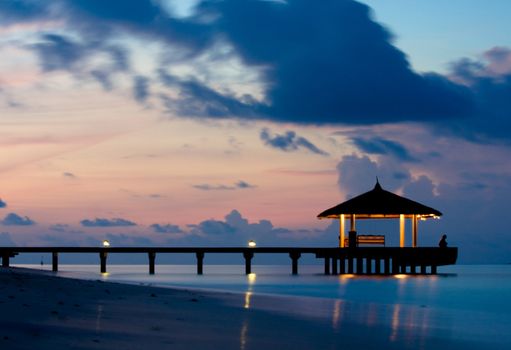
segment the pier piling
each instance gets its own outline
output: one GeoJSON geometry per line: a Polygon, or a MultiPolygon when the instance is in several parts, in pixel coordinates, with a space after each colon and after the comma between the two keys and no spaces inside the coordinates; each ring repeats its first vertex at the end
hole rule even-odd
{"type": "Polygon", "coordinates": [[[105,273],[107,272],[106,268],[107,254],[109,254],[105,251],[102,251],[99,253],[100,257],[100,271],[101,273],[105,273]]]}
{"type": "Polygon", "coordinates": [[[149,274],[155,274],[155,261],[156,253],[154,252],[148,252],[149,266],[149,274]]]}
{"type": "Polygon", "coordinates": [[[197,273],[198,275],[202,275],[203,273],[203,266],[204,252],[196,252],[197,266],[197,273]]]}
{"type": "Polygon", "coordinates": [[[58,252],[54,252],[56,251],[52,252],[52,271],[54,272],[58,272],[58,252]]]}
{"type": "Polygon", "coordinates": [[[329,275],[330,273],[330,257],[326,256],[324,259],[324,273],[325,275],[329,275]]]}
{"type": "Polygon", "coordinates": [[[292,261],[292,274],[294,275],[298,274],[298,261],[301,256],[301,253],[299,252],[292,252],[289,254],[292,261]]]}
{"type": "Polygon", "coordinates": [[[251,261],[253,257],[253,252],[247,251],[243,252],[243,254],[245,260],[245,272],[247,275],[251,273],[251,261]]]}

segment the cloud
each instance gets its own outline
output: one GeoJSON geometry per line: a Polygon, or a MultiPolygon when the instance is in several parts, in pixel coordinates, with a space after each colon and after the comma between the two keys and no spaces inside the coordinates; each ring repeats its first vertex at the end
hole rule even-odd
{"type": "Polygon", "coordinates": [[[148,78],[143,76],[135,76],[134,79],[133,93],[135,98],[138,102],[142,103],[146,102],[146,101],[150,94],[149,91],[149,84],[150,82],[148,78]]]}
{"type": "MultiPolygon", "coordinates": [[[[174,13],[160,1],[140,0],[125,3],[95,0],[69,0],[60,2],[18,1],[0,2],[0,15],[4,25],[50,20],[58,22],[64,28],[44,30],[37,42],[22,46],[37,53],[43,73],[64,70],[79,79],[95,79],[106,91],[115,88],[113,74],[120,71],[133,81],[133,99],[144,104],[151,95],[159,96],[165,110],[182,117],[232,118],[314,125],[368,125],[417,121],[453,135],[477,142],[509,142],[511,103],[508,98],[511,87],[510,50],[504,47],[493,47],[476,60],[465,58],[453,64],[450,74],[420,73],[413,70],[405,53],[394,46],[394,37],[385,27],[376,22],[368,6],[351,0],[323,0],[320,6],[312,6],[308,0],[276,1],[201,0],[187,16],[174,13]],[[130,64],[129,38],[156,45],[162,53],[153,57],[154,74],[140,75],[130,64]],[[237,61],[241,72],[257,72],[249,90],[256,86],[260,93],[239,93],[222,69],[229,58],[237,61]],[[94,63],[98,56],[108,56],[108,63],[94,63]],[[186,66],[186,75],[175,68],[175,63],[186,66]]],[[[301,147],[318,154],[323,152],[305,139],[301,147]]]]}
{"type": "Polygon", "coordinates": [[[377,177],[385,189],[392,191],[399,188],[411,178],[409,170],[402,165],[390,159],[379,162],[371,160],[368,156],[347,155],[342,157],[341,161],[337,164],[338,176],[338,184],[341,191],[349,198],[367,191],[371,190],[376,182],[377,177]]]}
{"type": "Polygon", "coordinates": [[[74,179],[76,179],[76,177],[73,173],[69,172],[63,172],[62,175],[67,178],[74,179]]]}
{"type": "Polygon", "coordinates": [[[439,129],[448,128],[456,134],[472,141],[485,143],[499,141],[503,141],[507,144],[511,144],[511,137],[507,131],[511,126],[511,103],[509,97],[511,93],[511,49],[497,47],[485,52],[480,60],[473,60],[465,58],[455,62],[451,65],[453,79],[462,83],[469,87],[474,93],[476,112],[461,120],[454,120],[446,125],[438,125],[439,129]]]}
{"type": "Polygon", "coordinates": [[[20,216],[14,213],[10,213],[5,216],[5,218],[0,222],[4,225],[9,226],[30,226],[35,224],[35,221],[31,220],[30,218],[26,216],[24,217],[20,216]]]}
{"type": "Polygon", "coordinates": [[[368,154],[387,155],[392,156],[402,161],[412,162],[416,162],[419,160],[412,156],[406,147],[401,143],[380,137],[373,137],[369,138],[359,137],[353,137],[352,141],[357,148],[364,152],[368,154]]]}
{"type": "Polygon", "coordinates": [[[6,247],[12,246],[16,246],[15,242],[12,239],[10,234],[6,232],[1,232],[0,235],[0,246],[8,246],[6,247]]]}
{"type": "Polygon", "coordinates": [[[80,62],[90,48],[72,40],[66,36],[54,34],[46,34],[41,37],[41,42],[32,45],[32,48],[35,50],[39,57],[42,70],[46,72],[58,70],[66,70],[73,71],[78,63],[80,62]]]}
{"type": "Polygon", "coordinates": [[[179,233],[183,233],[182,229],[177,225],[169,224],[163,224],[165,225],[157,224],[153,224],[149,226],[157,233],[172,233],[170,234],[179,233]]]}
{"type": "Polygon", "coordinates": [[[108,219],[104,218],[96,218],[92,220],[88,219],[80,220],[80,224],[85,227],[117,227],[136,226],[137,224],[131,221],[125,219],[119,218],[108,219]]]}
{"type": "Polygon", "coordinates": [[[304,149],[312,153],[321,155],[326,156],[330,154],[320,149],[309,141],[303,137],[299,136],[298,137],[294,131],[288,131],[282,135],[277,134],[272,137],[268,129],[265,128],[261,130],[260,137],[263,142],[268,146],[277,149],[289,152],[304,149]]]}
{"type": "Polygon", "coordinates": [[[257,186],[248,183],[242,180],[241,180],[232,185],[219,185],[203,184],[193,185],[194,188],[205,191],[223,191],[228,190],[247,189],[256,188],[257,186]]]}
{"type": "Polygon", "coordinates": [[[4,208],[7,207],[7,203],[1,199],[0,200],[0,208],[4,208]]]}

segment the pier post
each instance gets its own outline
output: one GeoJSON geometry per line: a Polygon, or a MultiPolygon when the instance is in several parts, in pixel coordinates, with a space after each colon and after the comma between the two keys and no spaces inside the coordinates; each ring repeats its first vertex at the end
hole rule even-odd
{"type": "Polygon", "coordinates": [[[289,253],[290,257],[292,260],[292,273],[293,275],[297,275],[298,273],[298,261],[301,256],[301,253],[299,252],[293,252],[289,253]]]}
{"type": "Polygon", "coordinates": [[[52,270],[53,272],[57,272],[58,270],[58,252],[54,251],[53,253],[52,251],[52,270]]]}
{"type": "Polygon", "coordinates": [[[359,257],[357,257],[356,268],[356,274],[363,274],[363,258],[359,257]]]}
{"type": "Polygon", "coordinates": [[[4,252],[4,254],[2,256],[2,267],[9,267],[9,262],[10,256],[9,252],[4,252]]]}
{"type": "Polygon", "coordinates": [[[106,266],[107,254],[109,254],[105,251],[102,251],[98,254],[100,254],[100,272],[102,273],[106,273],[106,266]]]}
{"type": "Polygon", "coordinates": [[[154,252],[148,252],[149,266],[149,274],[153,275],[154,273],[155,275],[155,261],[156,253],[154,252]]]}
{"type": "Polygon", "coordinates": [[[375,273],[379,275],[381,274],[381,260],[378,256],[375,260],[375,273]]]}
{"type": "Polygon", "coordinates": [[[338,261],[337,257],[332,257],[332,274],[334,275],[338,275],[338,261]]]}
{"type": "Polygon", "coordinates": [[[198,275],[202,275],[203,273],[203,266],[204,252],[196,252],[197,266],[197,273],[198,275]]]}
{"type": "Polygon", "coordinates": [[[345,274],[346,272],[346,268],[345,257],[343,256],[341,256],[339,260],[340,260],[340,268],[339,273],[341,274],[345,274]]]}
{"type": "Polygon", "coordinates": [[[245,272],[247,275],[251,273],[251,261],[253,257],[254,253],[250,251],[246,251],[242,253],[245,259],[245,272]]]}
{"type": "Polygon", "coordinates": [[[437,274],[437,267],[436,265],[432,265],[431,268],[431,274],[437,274]]]}
{"type": "Polygon", "coordinates": [[[349,274],[353,274],[354,273],[353,264],[353,257],[350,256],[348,259],[348,272],[349,274]]]}
{"type": "Polygon", "coordinates": [[[400,273],[399,269],[399,265],[397,260],[396,258],[392,258],[392,268],[391,273],[394,274],[398,274],[400,273]]]}
{"type": "Polygon", "coordinates": [[[367,257],[366,260],[366,274],[370,274],[374,273],[372,271],[372,259],[369,257],[367,257]]]}
{"type": "Polygon", "coordinates": [[[385,257],[384,260],[384,274],[389,275],[390,273],[390,261],[389,257],[385,257]]]}
{"type": "Polygon", "coordinates": [[[330,257],[326,256],[324,259],[324,273],[325,275],[329,275],[330,273],[330,257]]]}
{"type": "Polygon", "coordinates": [[[420,273],[423,275],[427,274],[426,273],[426,265],[421,265],[420,268],[420,273]]]}

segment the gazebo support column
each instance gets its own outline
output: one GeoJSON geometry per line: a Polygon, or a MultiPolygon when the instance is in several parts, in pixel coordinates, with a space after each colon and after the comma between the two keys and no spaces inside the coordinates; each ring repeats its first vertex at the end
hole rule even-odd
{"type": "Polygon", "coordinates": [[[404,247],[405,245],[405,218],[404,214],[400,214],[399,216],[400,232],[400,247],[404,247]]]}
{"type": "Polygon", "coordinates": [[[417,242],[418,220],[417,215],[413,215],[412,218],[412,247],[417,247],[417,242]]]}
{"type": "Polygon", "coordinates": [[[346,215],[342,214],[339,216],[340,224],[340,229],[339,242],[339,246],[340,248],[344,248],[345,234],[345,216],[346,215]]]}

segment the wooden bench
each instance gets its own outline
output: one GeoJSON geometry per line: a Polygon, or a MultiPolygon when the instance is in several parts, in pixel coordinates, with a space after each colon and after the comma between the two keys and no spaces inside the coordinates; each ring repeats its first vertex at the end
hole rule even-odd
{"type": "MultiPolygon", "coordinates": [[[[360,244],[377,245],[381,245],[385,246],[385,236],[383,235],[357,235],[357,246],[362,245],[360,244]]],[[[349,246],[349,239],[345,238],[344,246],[347,247],[349,246]]]]}

